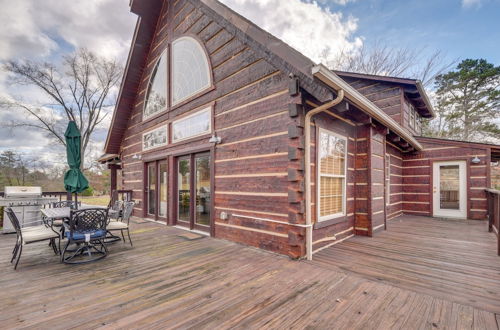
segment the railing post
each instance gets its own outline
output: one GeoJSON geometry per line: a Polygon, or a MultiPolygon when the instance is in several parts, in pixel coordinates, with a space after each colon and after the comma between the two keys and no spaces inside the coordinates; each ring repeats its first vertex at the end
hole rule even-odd
{"type": "Polygon", "coordinates": [[[492,232],[493,229],[492,229],[494,218],[493,220],[494,214],[494,201],[495,195],[489,192],[487,192],[488,210],[488,231],[491,232],[492,232]]]}

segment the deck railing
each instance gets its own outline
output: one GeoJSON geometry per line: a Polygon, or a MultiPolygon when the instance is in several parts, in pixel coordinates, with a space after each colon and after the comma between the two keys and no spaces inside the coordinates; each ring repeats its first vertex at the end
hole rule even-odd
{"type": "Polygon", "coordinates": [[[500,257],[500,190],[490,189],[486,189],[488,202],[488,228],[490,232],[494,232],[497,237],[497,252],[500,257]]]}
{"type": "Polygon", "coordinates": [[[115,190],[111,192],[110,206],[113,205],[116,200],[131,201],[132,199],[132,195],[133,191],[131,190],[115,190]]]}

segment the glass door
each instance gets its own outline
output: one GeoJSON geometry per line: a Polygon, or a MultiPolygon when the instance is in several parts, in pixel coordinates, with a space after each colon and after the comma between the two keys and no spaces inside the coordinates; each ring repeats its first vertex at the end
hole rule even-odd
{"type": "Polygon", "coordinates": [[[434,163],[433,172],[433,210],[434,216],[463,218],[466,218],[467,214],[466,209],[467,196],[466,177],[466,161],[460,161],[458,162],[444,162],[434,163]]]}
{"type": "Polygon", "coordinates": [[[211,186],[210,163],[210,154],[205,154],[195,156],[196,172],[196,194],[195,196],[196,200],[195,225],[200,226],[207,231],[210,227],[211,209],[211,186]]]}
{"type": "Polygon", "coordinates": [[[209,232],[211,224],[211,210],[212,206],[211,193],[211,175],[210,154],[206,153],[201,153],[177,158],[177,224],[191,229],[195,229],[209,232]]]}
{"type": "Polygon", "coordinates": [[[156,180],[157,182],[156,173],[156,163],[148,163],[147,168],[147,186],[146,190],[147,198],[147,215],[155,217],[156,213],[156,180]]]}
{"type": "Polygon", "coordinates": [[[182,225],[191,228],[190,220],[191,218],[191,191],[192,187],[191,176],[191,158],[189,157],[178,158],[177,165],[177,192],[178,202],[177,209],[178,213],[177,222],[178,225],[182,225]]]}
{"type": "Polygon", "coordinates": [[[159,192],[158,201],[159,199],[158,216],[160,218],[167,218],[168,202],[167,195],[168,197],[168,178],[167,161],[162,161],[158,163],[159,188],[159,192]]]}
{"type": "Polygon", "coordinates": [[[145,184],[146,202],[146,217],[150,219],[165,222],[167,221],[168,199],[168,174],[167,161],[165,160],[151,162],[146,164],[146,180],[145,184]]]}

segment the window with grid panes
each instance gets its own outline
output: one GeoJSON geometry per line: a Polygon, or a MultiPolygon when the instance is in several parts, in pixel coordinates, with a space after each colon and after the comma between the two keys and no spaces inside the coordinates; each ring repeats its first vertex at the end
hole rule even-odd
{"type": "Polygon", "coordinates": [[[318,162],[318,194],[319,198],[317,208],[319,221],[329,220],[339,216],[345,215],[346,187],[346,166],[347,144],[347,139],[332,132],[320,128],[319,135],[318,162]]]}

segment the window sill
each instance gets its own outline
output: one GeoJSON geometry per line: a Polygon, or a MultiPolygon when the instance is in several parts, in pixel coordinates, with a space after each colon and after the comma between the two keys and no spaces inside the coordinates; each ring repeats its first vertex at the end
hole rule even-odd
{"type": "MultiPolygon", "coordinates": [[[[146,118],[142,117],[141,125],[142,124],[146,124],[154,120],[167,114],[168,113],[167,109],[165,109],[151,116],[146,118]]],[[[166,119],[168,119],[167,117],[166,119]]]]}
{"type": "Polygon", "coordinates": [[[314,225],[314,229],[319,229],[333,225],[344,222],[348,220],[348,218],[346,215],[342,215],[332,219],[320,221],[315,223],[314,225]]]}

